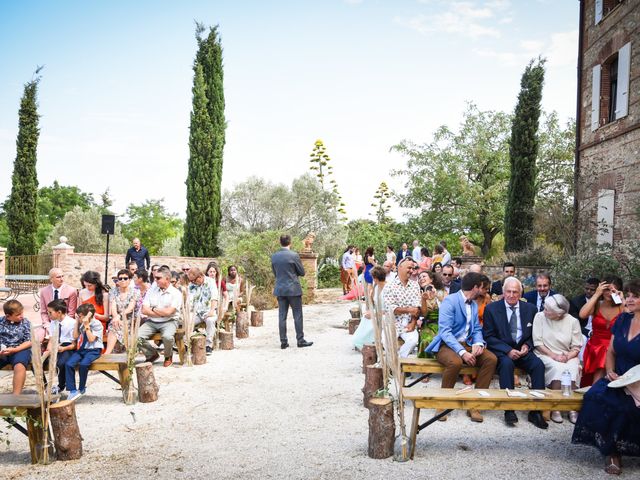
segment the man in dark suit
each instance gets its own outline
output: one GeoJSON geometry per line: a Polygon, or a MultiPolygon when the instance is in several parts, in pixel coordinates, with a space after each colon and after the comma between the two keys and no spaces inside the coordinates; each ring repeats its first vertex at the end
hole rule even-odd
{"type": "Polygon", "coordinates": [[[401,261],[405,258],[409,256],[411,256],[412,252],[408,249],[408,247],[407,243],[403,243],[401,249],[397,252],[396,257],[396,266],[398,266],[400,262],[401,261]]]}
{"type": "Polygon", "coordinates": [[[442,273],[441,274],[443,282],[443,285],[448,294],[452,294],[460,291],[461,287],[461,283],[455,282],[453,278],[454,274],[454,267],[450,265],[444,265],[442,269],[442,273]]]}
{"type": "Polygon", "coordinates": [[[302,289],[298,277],[304,276],[305,272],[298,254],[290,250],[291,240],[290,235],[282,235],[280,239],[281,249],[271,256],[272,270],[276,278],[274,293],[278,300],[279,314],[279,331],[282,350],[289,346],[286,332],[287,328],[286,323],[289,306],[292,310],[298,348],[311,346],[314,342],[309,342],[304,339],[303,330],[302,289]]]}
{"type": "Polygon", "coordinates": [[[514,263],[510,262],[504,262],[503,265],[503,279],[493,282],[491,287],[490,294],[491,296],[496,295],[498,298],[498,300],[502,299],[503,291],[503,283],[506,278],[515,276],[516,268],[514,263]]]}
{"type": "MultiPolygon", "coordinates": [[[[516,277],[508,277],[503,284],[503,300],[493,302],[486,307],[484,313],[483,336],[487,344],[487,348],[495,354],[498,360],[497,371],[499,375],[500,389],[514,389],[514,373],[515,367],[521,368],[530,375],[533,389],[545,390],[545,367],[543,363],[533,352],[532,327],[537,310],[532,304],[519,301],[522,291],[522,285],[516,277]]],[[[538,428],[545,429],[549,426],[539,411],[530,411],[527,419],[538,428]]],[[[514,426],[518,419],[514,411],[505,411],[505,422],[510,426],[514,426]]]]}
{"type": "Polygon", "coordinates": [[[556,292],[551,289],[551,278],[549,273],[538,273],[536,276],[536,290],[531,291],[524,294],[524,297],[528,303],[533,303],[536,307],[538,312],[544,311],[544,305],[545,301],[550,295],[554,295],[556,292]]]}
{"type": "Polygon", "coordinates": [[[574,317],[579,319],[583,335],[588,339],[592,329],[590,320],[592,316],[580,317],[579,313],[582,308],[594,294],[600,282],[597,278],[592,277],[585,280],[584,290],[584,294],[574,297],[570,302],[569,314],[574,317]]]}

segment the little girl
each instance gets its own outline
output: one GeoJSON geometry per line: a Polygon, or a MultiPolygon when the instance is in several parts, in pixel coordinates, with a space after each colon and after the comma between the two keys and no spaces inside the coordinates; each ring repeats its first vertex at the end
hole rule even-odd
{"type": "Polygon", "coordinates": [[[76,311],[77,319],[74,329],[74,338],[76,342],[77,349],[66,362],[66,386],[69,392],[68,400],[74,400],[86,393],[86,384],[89,367],[94,361],[100,357],[103,347],[103,327],[101,322],[94,318],[95,312],[95,308],[91,303],[79,305],[76,311]],[[76,390],[75,375],[75,369],[77,366],[79,370],[79,390],[76,390]]]}
{"type": "MultiPolygon", "coordinates": [[[[50,330],[49,334],[52,335],[55,328],[58,328],[59,334],[59,345],[56,365],[58,370],[58,385],[52,387],[52,394],[57,394],[62,392],[65,388],[66,373],[65,366],[75,349],[74,332],[76,324],[76,320],[67,315],[67,303],[62,299],[58,299],[50,302],[47,306],[48,313],[51,320],[50,330]]],[[[50,344],[47,348],[49,352],[51,348],[50,344]]]]}

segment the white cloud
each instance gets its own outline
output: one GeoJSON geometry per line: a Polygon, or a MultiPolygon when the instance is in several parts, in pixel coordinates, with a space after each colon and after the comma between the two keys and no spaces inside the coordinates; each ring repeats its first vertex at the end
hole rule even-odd
{"type": "Polygon", "coordinates": [[[484,37],[491,37],[498,38],[502,35],[494,25],[508,23],[512,20],[507,14],[512,2],[508,0],[492,0],[483,2],[471,1],[437,2],[426,0],[418,2],[428,6],[429,13],[420,13],[410,17],[396,17],[394,21],[403,26],[417,31],[422,34],[438,33],[457,34],[473,38],[484,37]]]}
{"type": "Polygon", "coordinates": [[[563,66],[574,65],[577,61],[578,35],[578,30],[576,29],[571,31],[555,33],[551,35],[551,43],[545,54],[548,59],[549,66],[563,66]]]}

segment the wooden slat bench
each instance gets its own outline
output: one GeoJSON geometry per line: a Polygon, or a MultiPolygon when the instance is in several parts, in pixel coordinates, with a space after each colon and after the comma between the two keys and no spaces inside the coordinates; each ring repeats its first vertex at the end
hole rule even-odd
{"type": "MultiPolygon", "coordinates": [[[[412,387],[431,374],[437,373],[441,374],[444,370],[444,366],[435,359],[431,358],[419,358],[412,356],[413,357],[401,358],[400,361],[401,369],[402,373],[417,373],[421,374],[419,378],[413,381],[405,387],[412,387]]],[[[464,365],[463,366],[459,374],[464,374],[473,375],[478,373],[478,368],[464,365]]],[[[527,373],[517,368],[515,370],[515,375],[525,375],[527,373]]],[[[403,376],[403,383],[404,381],[404,374],[403,376]]]]}
{"type": "MultiPolygon", "coordinates": [[[[0,394],[0,415],[8,423],[22,433],[28,436],[32,463],[37,463],[36,445],[42,444],[44,436],[44,431],[39,399],[38,394],[24,394],[20,395],[8,394],[0,394]],[[26,429],[15,420],[15,417],[25,417],[27,427],[26,429]]],[[[54,455],[52,448],[49,453],[54,455]]],[[[56,401],[58,396],[53,397],[56,401]]]]}
{"type": "Polygon", "coordinates": [[[425,386],[403,387],[403,398],[412,402],[414,407],[410,437],[411,437],[411,458],[413,459],[417,435],[420,431],[456,409],[500,410],[529,411],[533,410],[580,411],[583,400],[583,395],[573,392],[571,396],[566,397],[558,390],[544,390],[544,398],[538,398],[530,394],[531,390],[518,389],[518,392],[526,393],[528,397],[509,397],[506,390],[496,389],[471,389],[460,394],[458,389],[429,388],[425,386]],[[445,410],[424,423],[419,425],[420,410],[424,408],[445,410]],[[483,396],[478,392],[486,392],[489,396],[483,396]]]}
{"type": "MultiPolygon", "coordinates": [[[[183,328],[181,327],[176,330],[175,336],[174,334],[175,342],[174,349],[176,350],[179,356],[179,360],[182,365],[184,365],[185,361],[186,348],[184,340],[185,333],[183,328]]],[[[162,337],[160,333],[156,333],[148,339],[157,343],[155,344],[161,345],[162,337]]]]}

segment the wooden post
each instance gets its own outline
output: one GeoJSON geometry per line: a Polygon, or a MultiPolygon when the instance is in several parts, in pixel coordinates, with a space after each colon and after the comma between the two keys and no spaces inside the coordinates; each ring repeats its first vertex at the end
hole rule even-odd
{"type": "Polygon", "coordinates": [[[51,405],[49,413],[54,439],[57,460],[67,461],[81,458],[83,453],[82,444],[83,439],[80,432],[75,411],[75,401],[64,400],[51,405]]]}
{"type": "Polygon", "coordinates": [[[153,370],[153,364],[150,362],[146,362],[135,365],[138,387],[138,398],[140,402],[145,403],[155,402],[158,398],[158,394],[159,388],[156,382],[153,370]]]}
{"type": "Polygon", "coordinates": [[[249,319],[248,315],[246,311],[238,311],[236,319],[236,337],[240,339],[249,338],[249,319]]]}
{"type": "Polygon", "coordinates": [[[370,399],[369,414],[368,454],[370,458],[381,459],[392,457],[394,449],[395,429],[393,407],[393,403],[390,398],[374,398],[370,399]]]}
{"type": "Polygon", "coordinates": [[[371,400],[376,391],[383,388],[383,371],[381,367],[372,365],[366,366],[365,375],[365,383],[363,389],[363,405],[368,408],[371,400]]]}
{"type": "Polygon", "coordinates": [[[234,341],[233,336],[234,338],[233,332],[221,331],[219,332],[220,342],[220,346],[221,350],[232,350],[234,347],[234,341]]]}
{"type": "Polygon", "coordinates": [[[360,310],[358,307],[352,307],[350,310],[350,312],[351,318],[357,319],[355,318],[360,318],[361,315],[360,310]]]}
{"type": "Polygon", "coordinates": [[[362,369],[362,373],[366,373],[366,367],[370,365],[374,365],[377,361],[377,355],[376,348],[375,344],[364,344],[361,351],[363,360],[362,369]]]}
{"type": "Polygon", "coordinates": [[[352,318],[349,320],[348,327],[349,335],[353,335],[358,327],[360,323],[360,319],[358,318],[352,318]]]}
{"type": "Polygon", "coordinates": [[[200,335],[195,336],[191,337],[191,356],[193,365],[202,365],[206,363],[206,336],[200,335]]]}
{"type": "Polygon", "coordinates": [[[252,311],[251,314],[251,326],[254,327],[262,327],[263,325],[263,312],[261,311],[252,311]]]}

